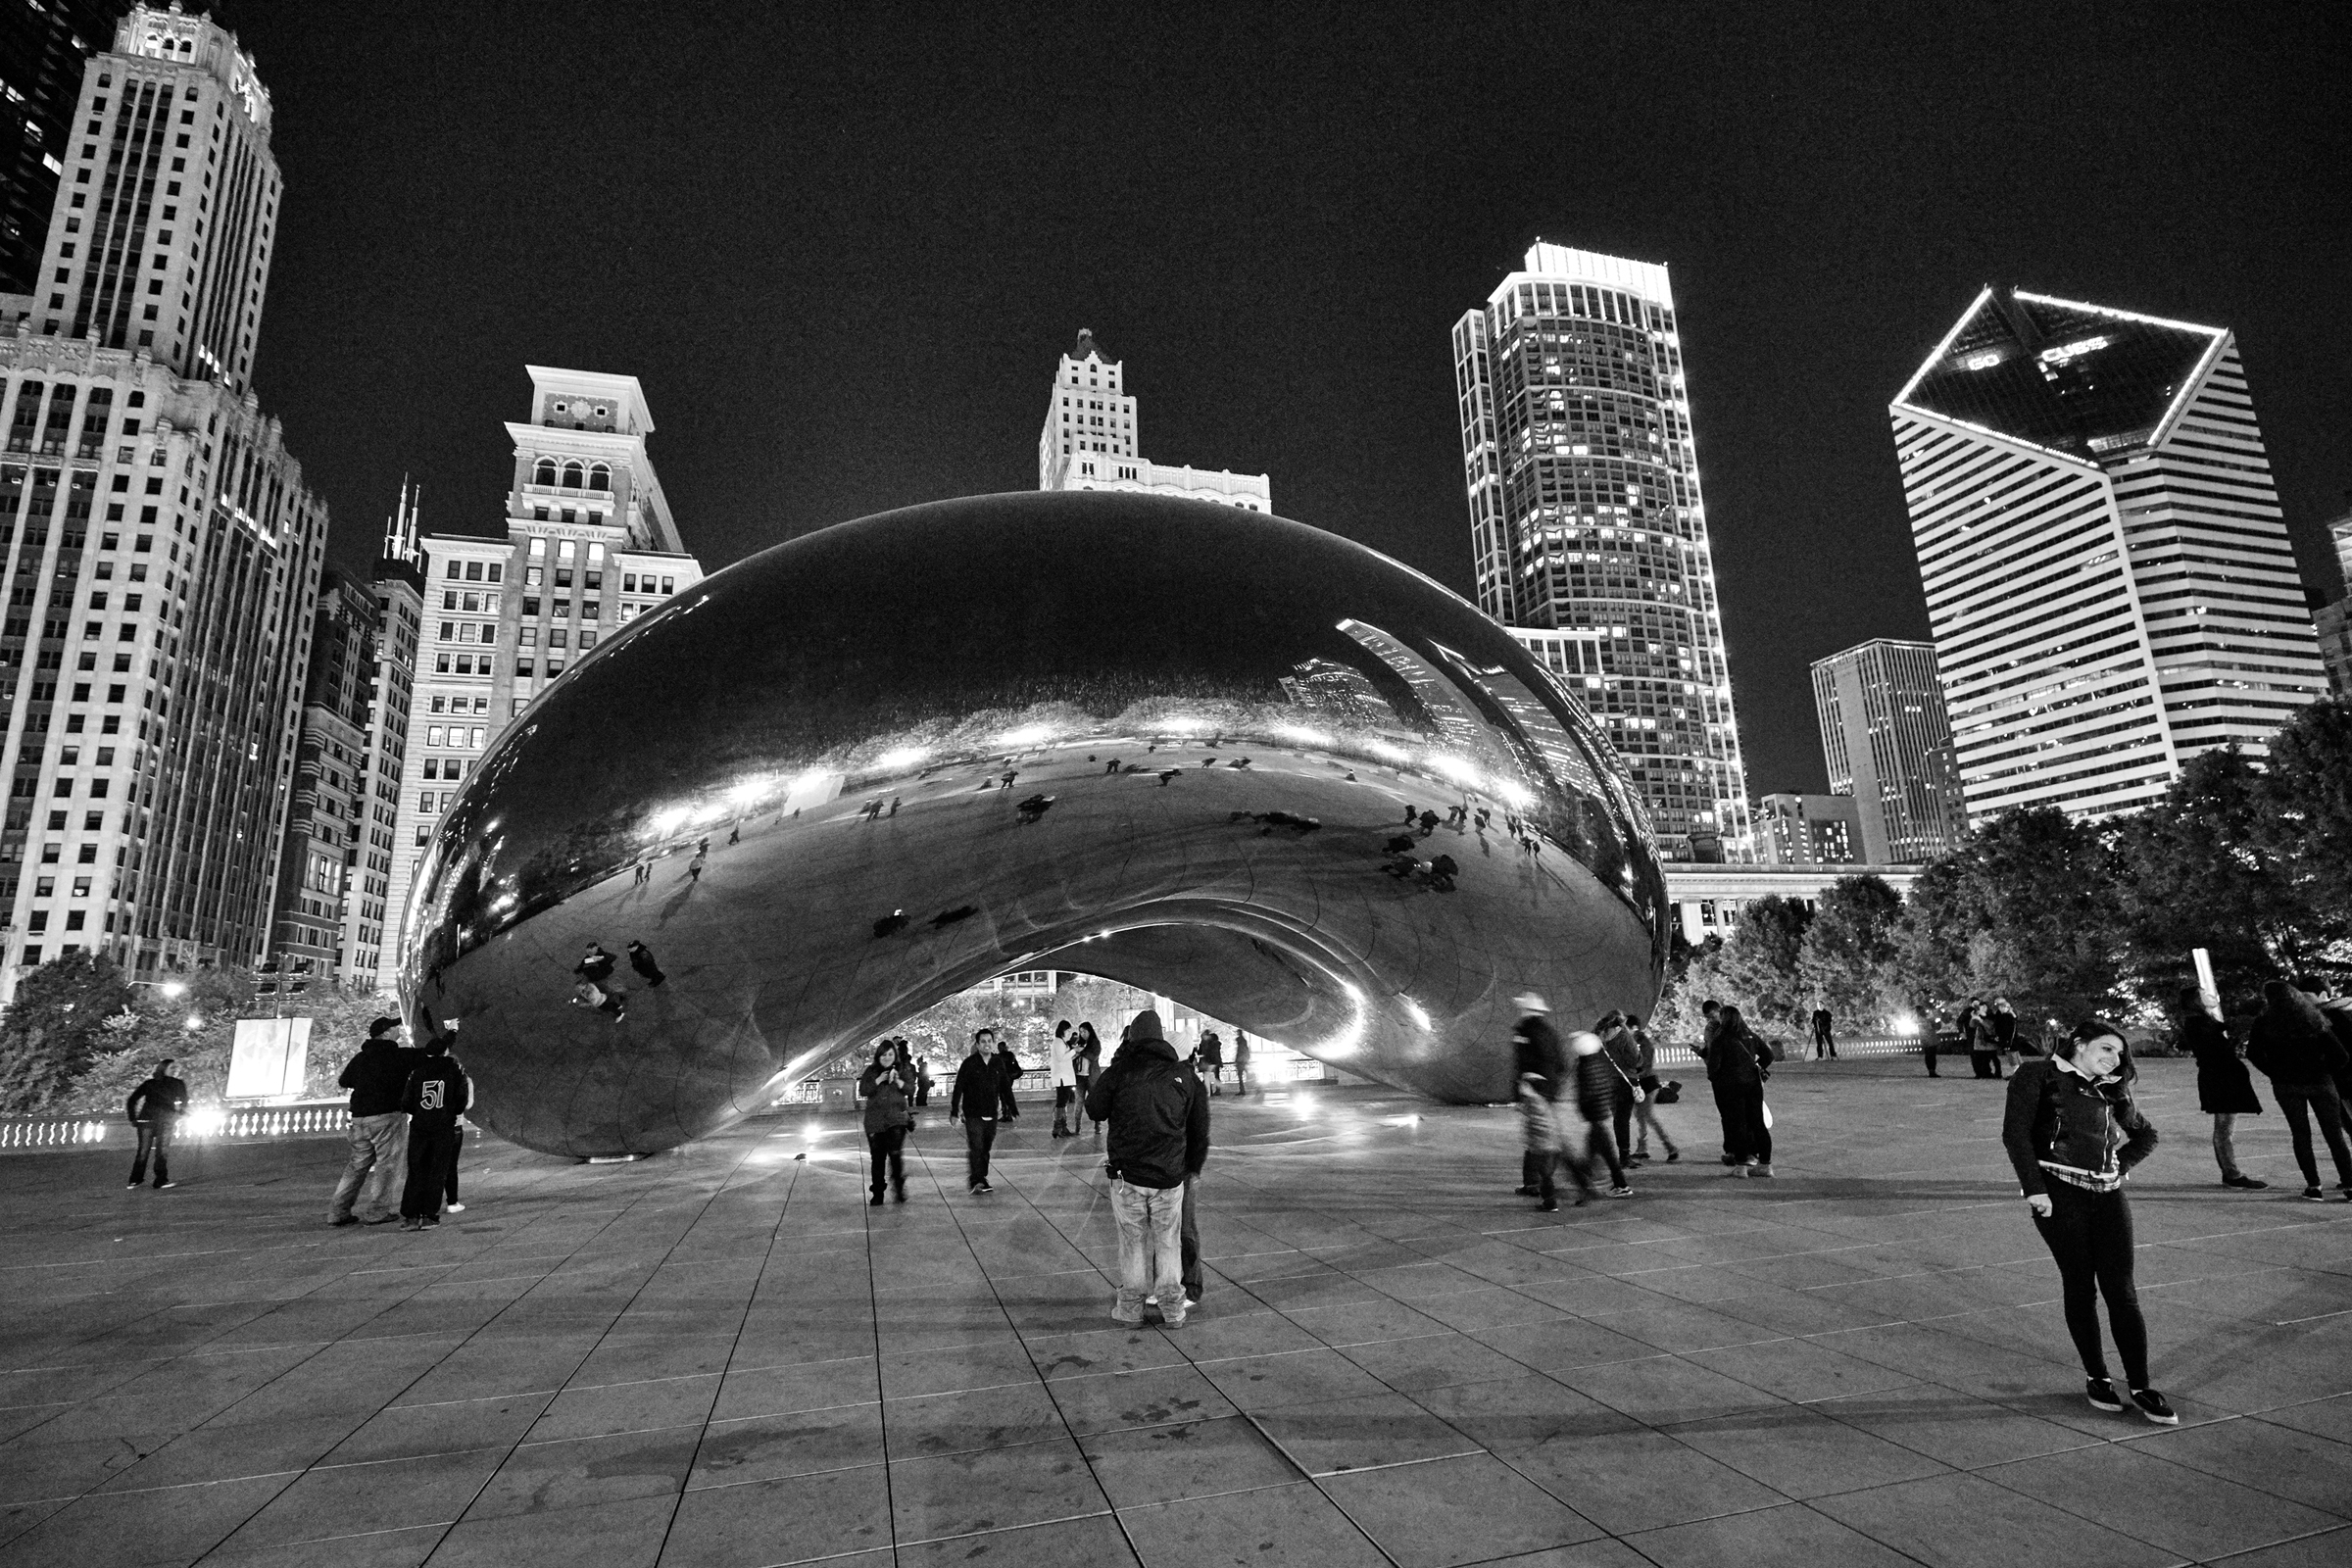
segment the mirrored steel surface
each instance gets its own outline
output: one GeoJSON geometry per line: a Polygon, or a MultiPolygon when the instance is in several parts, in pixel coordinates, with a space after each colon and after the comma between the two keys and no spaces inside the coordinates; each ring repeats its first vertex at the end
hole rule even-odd
{"type": "Polygon", "coordinates": [[[414,1018],[460,1016],[481,1121],[532,1149],[580,1154],[651,1152],[712,1131],[908,1014],[1002,971],[1058,966],[1144,986],[1348,1070],[1451,1102],[1508,1099],[1513,994],[1534,988],[1574,1022],[1616,1007],[1649,1010],[1668,944],[1663,879],[1617,757],[1564,687],[1465,601],[1380,554],[1300,524],[1200,503],[1085,492],[980,497],[884,514],[799,539],[726,568],[627,628],[535,704],[496,744],[439,825],[404,924],[404,990],[414,1018]],[[591,942],[614,956],[613,1004],[595,1007],[574,971],[591,942]]]}

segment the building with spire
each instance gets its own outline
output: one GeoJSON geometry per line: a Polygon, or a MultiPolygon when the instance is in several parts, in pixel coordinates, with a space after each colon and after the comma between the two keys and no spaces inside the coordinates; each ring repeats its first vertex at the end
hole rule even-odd
{"type": "Polygon", "coordinates": [[[259,963],[268,949],[327,528],[327,514],[248,385],[280,197],[266,92],[232,33],[175,9],[134,6],[83,74],[35,289],[0,301],[0,705],[12,790],[0,836],[0,996],[24,968],[68,951],[105,951],[137,975],[211,963],[259,963]]]}
{"type": "Polygon", "coordinates": [[[423,605],[414,679],[405,716],[405,751],[397,765],[395,846],[385,900],[393,934],[382,947],[381,984],[391,985],[411,885],[442,812],[508,723],[630,621],[702,579],[702,567],[684,548],[646,448],[655,426],[636,377],[531,366],[531,418],[506,424],[514,463],[500,534],[430,534],[417,547],[423,605]]]}
{"type": "Polygon", "coordinates": [[[1269,476],[1157,464],[1139,457],[1137,401],[1123,390],[1123,364],[1105,357],[1090,329],[1081,328],[1074,349],[1060,359],[1038,445],[1040,490],[1112,490],[1201,500],[1256,512],[1271,513],[1269,476]]]}
{"type": "Polygon", "coordinates": [[[1672,288],[1664,266],[1538,242],[1479,308],[1456,321],[1452,341],[1478,603],[1582,699],[1623,757],[1649,813],[1661,855],[1670,860],[1748,862],[1754,846],[1672,288]]]}
{"type": "Polygon", "coordinates": [[[2232,745],[2261,757],[2267,738],[2326,689],[2315,634],[2234,339],[2230,331],[1990,284],[1983,289],[1893,400],[1889,414],[1971,825],[2015,808],[2047,805],[2094,820],[2154,803],[2195,755],[2232,745]]]}

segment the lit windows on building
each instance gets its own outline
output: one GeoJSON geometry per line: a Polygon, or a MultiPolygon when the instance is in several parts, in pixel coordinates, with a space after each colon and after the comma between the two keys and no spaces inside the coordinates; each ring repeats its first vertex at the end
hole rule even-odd
{"type": "Polygon", "coordinates": [[[1137,456],[1137,401],[1123,392],[1123,363],[1106,359],[1089,330],[1081,329],[1074,349],[1060,359],[1038,445],[1040,491],[1109,490],[1200,500],[1254,512],[1272,512],[1268,476],[1153,464],[1137,456]]]}

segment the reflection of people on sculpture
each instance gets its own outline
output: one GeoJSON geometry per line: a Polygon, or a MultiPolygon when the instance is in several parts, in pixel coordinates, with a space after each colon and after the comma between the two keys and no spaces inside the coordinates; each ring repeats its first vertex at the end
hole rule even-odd
{"type": "Polygon", "coordinates": [[[1054,796],[1038,794],[1021,800],[1016,807],[1016,815],[1019,822],[1025,825],[1032,825],[1038,822],[1056,801],[1054,796]]]}
{"type": "Polygon", "coordinates": [[[872,926],[873,936],[878,939],[894,934],[905,927],[909,921],[903,909],[894,909],[891,913],[874,921],[872,926]]]}
{"type": "Polygon", "coordinates": [[[611,1013],[616,1022],[625,1016],[626,1003],[625,994],[608,984],[617,960],[596,941],[587,943],[585,955],[572,972],[581,980],[571,1000],[573,1004],[593,1007],[611,1013]]]}
{"type": "Polygon", "coordinates": [[[658,987],[663,983],[666,977],[649,948],[640,940],[631,940],[626,949],[632,969],[652,987],[658,987]]]}
{"type": "Polygon", "coordinates": [[[863,1124],[869,1147],[871,1206],[883,1203],[886,1176],[898,1202],[906,1201],[903,1145],[913,1120],[911,1104],[919,1079],[897,1040],[885,1038],[877,1048],[873,1062],[859,1075],[858,1092],[864,1103],[863,1124]]]}

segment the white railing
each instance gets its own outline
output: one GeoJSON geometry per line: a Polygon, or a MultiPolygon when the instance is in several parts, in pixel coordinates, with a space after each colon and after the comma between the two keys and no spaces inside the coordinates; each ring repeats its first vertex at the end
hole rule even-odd
{"type": "MultiPolygon", "coordinates": [[[[183,1144],[339,1136],[350,1123],[347,1102],[337,1101],[270,1105],[199,1106],[180,1117],[173,1128],[174,1141],[183,1144]]],[[[56,1150],[131,1141],[136,1136],[128,1123],[113,1117],[0,1117],[0,1151],[56,1150]]]]}

